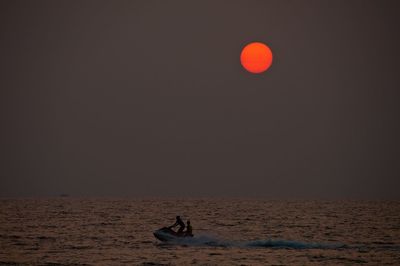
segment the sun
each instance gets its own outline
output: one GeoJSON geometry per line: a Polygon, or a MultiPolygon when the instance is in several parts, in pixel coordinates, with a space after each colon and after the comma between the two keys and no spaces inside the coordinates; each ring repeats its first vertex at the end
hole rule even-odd
{"type": "Polygon", "coordinates": [[[267,70],[271,66],[273,57],[271,49],[265,44],[260,42],[253,42],[246,45],[243,49],[240,56],[240,60],[243,67],[248,71],[252,73],[258,74],[263,72],[267,70]]]}

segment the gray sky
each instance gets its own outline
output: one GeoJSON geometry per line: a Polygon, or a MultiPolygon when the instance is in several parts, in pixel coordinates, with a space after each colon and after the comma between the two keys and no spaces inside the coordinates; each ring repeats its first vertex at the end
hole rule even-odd
{"type": "Polygon", "coordinates": [[[65,193],[78,196],[261,196],[271,198],[399,198],[400,176],[399,105],[400,19],[398,1],[276,1],[0,1],[0,116],[1,120],[0,157],[0,196],[50,196],[65,193]],[[242,47],[250,41],[262,41],[270,46],[274,54],[273,66],[262,75],[250,74],[241,67],[239,58],[242,47]]]}

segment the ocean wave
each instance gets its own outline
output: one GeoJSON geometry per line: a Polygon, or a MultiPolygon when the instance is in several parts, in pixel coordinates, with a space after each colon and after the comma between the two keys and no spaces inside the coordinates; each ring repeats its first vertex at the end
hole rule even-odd
{"type": "Polygon", "coordinates": [[[206,246],[229,247],[254,248],[275,248],[298,249],[332,249],[345,248],[346,245],[339,243],[324,243],[308,242],[288,240],[272,239],[261,240],[245,241],[235,241],[223,240],[216,237],[205,235],[200,235],[192,238],[178,238],[173,240],[167,243],[174,244],[192,246],[206,246]]]}
{"type": "Polygon", "coordinates": [[[346,245],[338,243],[327,243],[305,242],[300,241],[284,240],[277,240],[269,239],[267,240],[259,240],[251,241],[246,244],[246,246],[253,247],[260,247],[281,248],[303,249],[331,249],[344,248],[347,246],[346,245]]]}

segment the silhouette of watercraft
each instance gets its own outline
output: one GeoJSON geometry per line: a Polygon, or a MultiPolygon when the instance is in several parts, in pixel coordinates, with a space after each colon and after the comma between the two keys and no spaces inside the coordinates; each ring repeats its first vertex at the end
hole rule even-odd
{"type": "Polygon", "coordinates": [[[154,232],[153,233],[156,238],[161,241],[164,242],[172,241],[182,239],[194,237],[193,236],[191,233],[190,235],[184,232],[179,234],[170,228],[168,227],[164,227],[160,229],[159,229],[154,232]]]}

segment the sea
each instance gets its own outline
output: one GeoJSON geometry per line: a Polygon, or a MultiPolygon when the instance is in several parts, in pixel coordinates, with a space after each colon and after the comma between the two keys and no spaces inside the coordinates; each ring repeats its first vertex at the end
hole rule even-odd
{"type": "Polygon", "coordinates": [[[56,197],[48,198],[0,199],[0,265],[180,265],[400,265],[400,201],[347,201],[277,200],[237,198],[94,198],[56,197]],[[190,219],[195,237],[167,243],[160,242],[153,236],[153,232],[162,227],[172,225],[177,214],[185,220],[190,219]]]}

